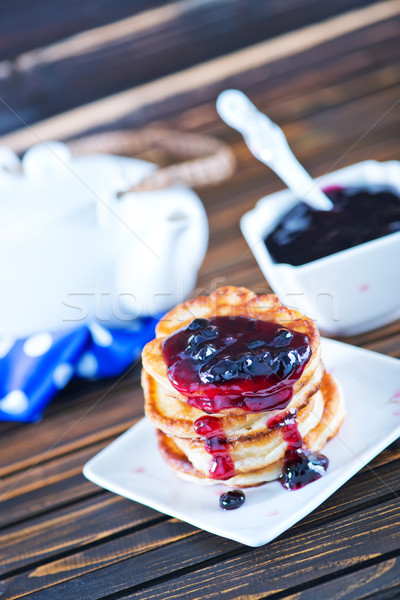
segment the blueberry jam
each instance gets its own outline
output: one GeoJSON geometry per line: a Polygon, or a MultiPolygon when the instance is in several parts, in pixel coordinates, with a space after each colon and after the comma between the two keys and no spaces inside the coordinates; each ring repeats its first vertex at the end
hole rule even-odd
{"type": "Polygon", "coordinates": [[[205,437],[204,446],[205,450],[213,456],[209,466],[209,476],[214,479],[224,480],[234,476],[236,474],[233,461],[229,454],[229,445],[226,439],[219,435],[214,435],[205,437]]]}
{"type": "Polygon", "coordinates": [[[221,508],[225,510],[231,510],[236,509],[243,505],[245,501],[245,494],[240,490],[232,490],[221,494],[219,502],[221,508]]]}
{"type": "Polygon", "coordinates": [[[251,412],[255,412],[285,408],[293,396],[293,385],[300,377],[311,355],[311,351],[308,338],[303,334],[292,331],[276,323],[258,320],[245,317],[219,316],[208,319],[195,319],[185,328],[168,337],[163,343],[163,351],[169,379],[173,386],[186,397],[189,404],[207,413],[217,413],[221,410],[238,407],[251,412]]]}
{"type": "Polygon", "coordinates": [[[194,429],[196,433],[202,436],[210,436],[222,434],[224,433],[220,418],[206,415],[197,419],[194,424],[194,429]]]}
{"type": "Polygon", "coordinates": [[[301,448],[296,451],[286,452],[284,464],[280,479],[282,486],[289,490],[295,490],[301,488],[324,475],[329,463],[328,458],[321,454],[312,452],[305,448],[301,448]]]}
{"type": "Polygon", "coordinates": [[[232,477],[236,474],[233,461],[228,453],[224,455],[218,455],[214,456],[210,464],[209,469],[209,474],[210,478],[220,480],[224,480],[228,479],[232,477]]]}
{"type": "Polygon", "coordinates": [[[224,431],[220,419],[217,417],[206,415],[197,419],[194,423],[194,429],[196,433],[204,437],[204,449],[213,456],[209,466],[209,477],[216,479],[227,479],[235,475],[234,465],[229,455],[229,450],[228,443],[224,435],[224,431]]]}
{"type": "Polygon", "coordinates": [[[286,441],[287,445],[284,458],[284,462],[280,479],[282,486],[289,490],[296,490],[320,478],[325,472],[328,467],[329,462],[327,457],[321,454],[312,452],[303,446],[303,439],[298,429],[297,422],[290,414],[288,417],[278,420],[273,418],[268,421],[268,427],[274,429],[279,427],[282,433],[282,437],[286,441]]]}
{"type": "Polygon", "coordinates": [[[216,456],[221,455],[225,455],[229,454],[229,448],[227,440],[221,436],[211,436],[206,438],[204,445],[205,448],[211,455],[216,456]]]}
{"type": "Polygon", "coordinates": [[[302,265],[375,239],[400,231],[400,195],[390,187],[376,187],[366,189],[333,187],[324,190],[335,206],[331,211],[318,211],[301,202],[297,204],[283,216],[275,228],[264,240],[268,250],[276,263],[286,263],[296,266],[302,265]]]}

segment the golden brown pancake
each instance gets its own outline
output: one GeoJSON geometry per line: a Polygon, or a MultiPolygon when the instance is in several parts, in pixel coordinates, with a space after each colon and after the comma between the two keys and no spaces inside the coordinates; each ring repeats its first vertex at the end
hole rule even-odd
{"type": "MultiPolygon", "coordinates": [[[[199,438],[194,429],[194,424],[197,419],[204,415],[203,411],[191,406],[187,402],[167,393],[164,388],[143,369],[142,374],[142,384],[145,394],[145,413],[154,426],[169,435],[185,438],[199,438]]],[[[216,415],[220,421],[226,436],[247,436],[265,430],[267,420],[281,413],[294,414],[307,405],[310,399],[320,388],[325,371],[321,360],[315,371],[307,382],[294,396],[286,408],[282,411],[277,410],[258,413],[222,411],[216,415]]]]}
{"type": "Polygon", "coordinates": [[[294,310],[284,307],[274,294],[257,295],[247,289],[228,286],[217,290],[208,297],[202,296],[184,303],[171,310],[159,323],[156,330],[156,339],[145,346],[142,356],[143,362],[142,383],[144,391],[146,415],[157,429],[160,451],[167,463],[179,476],[200,483],[223,483],[229,486],[246,486],[259,485],[280,476],[287,444],[280,428],[288,418],[295,421],[306,446],[313,451],[320,451],[327,441],[336,434],[345,416],[344,405],[338,387],[330,375],[326,374],[321,358],[319,331],[313,321],[294,310]],[[210,473],[211,454],[205,448],[205,438],[196,433],[194,427],[195,421],[206,415],[203,411],[188,404],[187,399],[173,387],[168,378],[162,345],[165,338],[182,328],[186,328],[194,318],[209,318],[216,316],[238,316],[273,322],[308,336],[311,355],[301,375],[293,387],[293,396],[286,409],[251,413],[240,407],[226,408],[213,415],[213,419],[218,419],[224,442],[235,472],[234,476],[224,480],[213,479],[210,473]]]}
{"type": "MultiPolygon", "coordinates": [[[[279,456],[272,462],[268,463],[266,458],[265,465],[246,469],[244,461],[235,463],[235,476],[225,480],[215,480],[208,477],[207,470],[196,469],[183,450],[177,445],[177,441],[158,429],[157,433],[160,452],[166,462],[176,473],[181,478],[205,485],[219,483],[231,487],[247,487],[262,484],[279,478],[282,471],[283,460],[286,444],[283,440],[279,446],[279,456]]],[[[337,385],[329,374],[326,374],[320,393],[323,399],[323,407],[322,414],[315,415],[317,423],[304,437],[305,447],[314,452],[320,452],[327,441],[336,435],[345,417],[345,409],[343,400],[337,385]]],[[[299,424],[299,431],[304,433],[304,429],[299,424]]],[[[279,429],[272,432],[279,435],[279,429]]],[[[208,455],[208,462],[212,457],[208,455]]],[[[300,411],[298,418],[302,416],[300,411]]]]}
{"type": "MultiPolygon", "coordinates": [[[[156,328],[157,337],[145,346],[142,353],[142,361],[144,370],[160,384],[168,395],[177,397],[185,402],[185,398],[173,387],[168,378],[162,347],[163,339],[178,330],[187,326],[194,318],[208,318],[212,316],[240,316],[274,322],[295,331],[307,335],[311,349],[311,356],[300,378],[294,385],[294,395],[301,389],[312,376],[320,361],[320,338],[318,330],[313,321],[305,317],[297,311],[284,307],[274,294],[258,295],[244,288],[238,288],[227,286],[214,291],[210,296],[202,296],[178,306],[165,315],[156,328]]],[[[243,409],[237,408],[228,409],[230,414],[241,413],[243,409]]]]}

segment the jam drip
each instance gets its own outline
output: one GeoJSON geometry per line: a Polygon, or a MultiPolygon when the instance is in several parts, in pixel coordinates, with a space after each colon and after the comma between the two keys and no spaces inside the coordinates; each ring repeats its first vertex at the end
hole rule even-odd
{"type": "Polygon", "coordinates": [[[351,187],[343,188],[335,186],[324,190],[335,206],[331,211],[318,211],[301,202],[297,204],[283,216],[275,228],[264,240],[273,260],[278,263],[286,263],[297,266],[316,260],[378,238],[400,231],[400,198],[397,191],[389,187],[375,186],[365,189],[351,187]]]}
{"type": "Polygon", "coordinates": [[[186,398],[188,403],[206,413],[217,413],[224,409],[239,408],[252,412],[258,412],[286,408],[293,395],[293,385],[300,377],[311,355],[311,351],[308,338],[303,334],[292,331],[276,323],[243,317],[221,316],[208,319],[196,319],[190,323],[188,327],[177,332],[164,340],[163,349],[169,379],[173,386],[186,398]]]}
{"type": "Polygon", "coordinates": [[[200,435],[205,436],[204,444],[205,450],[213,456],[209,466],[209,476],[214,479],[224,480],[234,476],[235,472],[233,461],[229,455],[228,443],[225,437],[222,425],[217,417],[209,416],[205,416],[197,419],[194,424],[194,431],[200,435]]]}
{"type": "Polygon", "coordinates": [[[269,420],[268,425],[269,429],[281,428],[282,436],[287,445],[284,457],[284,462],[280,479],[282,486],[289,490],[295,490],[301,488],[324,475],[329,463],[328,458],[321,454],[312,452],[303,446],[303,440],[298,428],[297,423],[293,415],[286,415],[279,421],[279,414],[277,419],[276,417],[269,420]]]}

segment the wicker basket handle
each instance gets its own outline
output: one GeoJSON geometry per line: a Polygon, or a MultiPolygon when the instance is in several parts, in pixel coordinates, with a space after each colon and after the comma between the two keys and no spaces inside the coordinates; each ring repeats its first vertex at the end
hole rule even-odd
{"type": "Polygon", "coordinates": [[[174,157],[183,158],[187,160],[159,168],[145,177],[138,185],[125,190],[120,190],[119,196],[134,191],[148,191],[162,188],[177,183],[183,183],[191,187],[200,187],[219,183],[230,177],[235,169],[235,160],[232,152],[227,145],[214,138],[198,134],[181,132],[153,126],[137,130],[124,130],[100,133],[71,140],[66,143],[73,154],[77,155],[98,152],[132,156],[158,149],[166,151],[174,157]]]}

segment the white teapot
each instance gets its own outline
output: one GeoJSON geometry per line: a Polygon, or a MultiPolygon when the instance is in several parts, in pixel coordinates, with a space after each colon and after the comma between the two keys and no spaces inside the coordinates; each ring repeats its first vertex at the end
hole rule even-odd
{"type": "Polygon", "coordinates": [[[57,141],[32,147],[20,162],[17,156],[5,148],[0,148],[0,336],[22,337],[40,330],[54,330],[77,325],[93,318],[106,325],[126,327],[137,317],[165,311],[188,296],[194,287],[198,270],[205,255],[208,239],[208,226],[205,211],[197,195],[187,186],[174,186],[150,192],[130,193],[119,196],[118,192],[138,183],[155,168],[153,164],[135,159],[109,155],[90,155],[71,157],[66,146],[57,141]]]}

